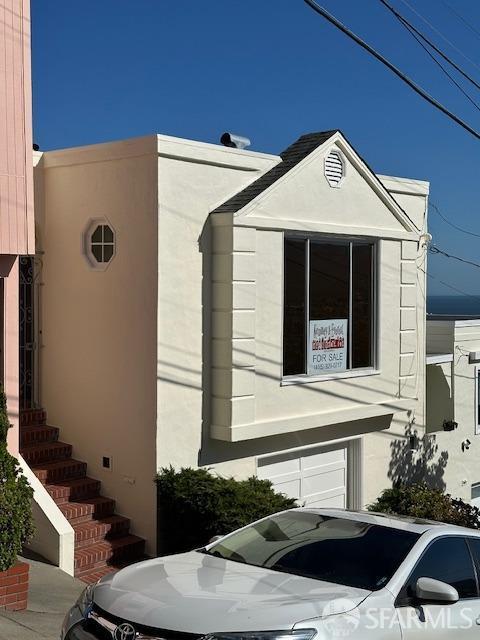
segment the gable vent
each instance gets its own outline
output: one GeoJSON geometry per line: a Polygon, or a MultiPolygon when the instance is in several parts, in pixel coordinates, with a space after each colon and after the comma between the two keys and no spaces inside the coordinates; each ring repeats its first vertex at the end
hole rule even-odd
{"type": "Polygon", "coordinates": [[[340,154],[335,151],[331,151],[325,159],[325,175],[328,182],[331,187],[338,187],[344,177],[345,173],[345,169],[344,162],[340,154]]]}

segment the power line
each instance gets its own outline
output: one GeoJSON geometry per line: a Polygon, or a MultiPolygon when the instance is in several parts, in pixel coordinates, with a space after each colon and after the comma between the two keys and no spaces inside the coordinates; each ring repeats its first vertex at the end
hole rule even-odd
{"type": "MultiPolygon", "coordinates": [[[[466,79],[473,84],[476,88],[480,89],[480,84],[468,74],[458,65],[452,60],[428,38],[413,25],[392,6],[385,0],[379,0],[386,8],[390,10],[403,25],[406,28],[410,31],[412,36],[415,37],[412,31],[422,40],[464,77],[466,79]]],[[[430,52],[428,52],[431,56],[430,52]]]]}
{"type": "Polygon", "coordinates": [[[432,201],[430,201],[429,204],[432,209],[437,213],[442,220],[456,230],[465,234],[475,237],[480,238],[480,234],[470,231],[466,230],[452,222],[446,217],[432,201]]]}
{"type": "Polygon", "coordinates": [[[401,0],[404,4],[424,22],[434,31],[446,42],[463,57],[472,64],[480,70],[480,67],[475,61],[470,58],[460,49],[452,42],[437,28],[417,10],[406,0],[401,0]]]}
{"type": "Polygon", "coordinates": [[[421,87],[418,85],[399,69],[371,46],[354,33],[327,11],[313,0],[304,0],[313,10],[319,14],[372,55],[384,65],[388,68],[419,95],[432,105],[474,136],[476,139],[480,140],[480,133],[473,128],[431,96],[421,87]]]}
{"type": "Polygon", "coordinates": [[[480,264],[460,257],[452,254],[448,253],[434,245],[429,247],[429,252],[433,254],[439,254],[445,257],[450,258],[477,268],[480,268],[480,264]]]}
{"type": "MultiPolygon", "coordinates": [[[[433,61],[442,71],[448,78],[458,89],[473,105],[476,109],[480,111],[480,106],[463,88],[449,72],[445,67],[428,49],[416,35],[408,26],[404,25],[411,34],[412,36],[427,54],[433,61]]],[[[382,2],[384,0],[379,0],[382,2]]]]}
{"type": "Polygon", "coordinates": [[[472,26],[464,17],[445,0],[442,0],[442,4],[445,6],[474,33],[478,36],[480,37],[480,31],[479,31],[472,26]]]}

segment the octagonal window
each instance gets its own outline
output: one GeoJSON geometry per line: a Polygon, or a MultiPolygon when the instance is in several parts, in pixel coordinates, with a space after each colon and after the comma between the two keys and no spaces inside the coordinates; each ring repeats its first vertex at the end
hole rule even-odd
{"type": "Polygon", "coordinates": [[[109,223],[105,220],[95,220],[89,226],[85,235],[85,253],[91,267],[98,269],[105,269],[111,261],[115,255],[115,232],[109,223]]]}

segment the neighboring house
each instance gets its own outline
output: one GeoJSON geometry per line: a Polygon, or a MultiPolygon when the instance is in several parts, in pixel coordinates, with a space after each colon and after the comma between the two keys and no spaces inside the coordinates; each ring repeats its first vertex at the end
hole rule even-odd
{"type": "MultiPolygon", "coordinates": [[[[20,408],[19,391],[19,270],[20,256],[35,253],[33,198],[30,50],[30,25],[29,2],[25,0],[0,0],[0,305],[0,329],[1,333],[0,348],[0,380],[6,391],[11,428],[8,435],[8,448],[15,455],[19,454],[19,412],[20,408]]],[[[22,349],[22,358],[26,353],[22,349]]]]}
{"type": "Polygon", "coordinates": [[[78,496],[95,517],[100,479],[103,494],[115,500],[117,512],[131,519],[131,532],[146,540],[146,552],[154,555],[157,544],[155,474],[162,466],[208,466],[217,474],[269,478],[277,489],[292,495],[305,504],[359,508],[372,501],[400,472],[411,448],[410,430],[425,428],[425,262],[427,182],[375,175],[338,130],[302,136],[279,156],[160,136],[36,154],[38,380],[32,399],[48,411],[49,423],[60,427],[60,440],[71,443],[46,453],[65,458],[57,464],[62,495],[54,494],[60,511],[77,526],[81,515],[78,496]]]}
{"type": "Polygon", "coordinates": [[[480,319],[466,317],[430,316],[427,322],[427,437],[424,443],[419,443],[417,458],[423,460],[423,474],[426,480],[441,488],[446,488],[452,495],[474,503],[480,506],[480,470],[478,462],[480,454],[480,319]]]}

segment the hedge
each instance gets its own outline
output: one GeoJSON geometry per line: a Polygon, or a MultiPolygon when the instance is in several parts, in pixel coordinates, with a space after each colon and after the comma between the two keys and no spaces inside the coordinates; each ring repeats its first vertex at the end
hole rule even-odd
{"type": "Polygon", "coordinates": [[[172,467],[162,469],[156,478],[159,507],[159,527],[162,532],[160,545],[162,553],[177,553],[204,546],[213,536],[226,534],[265,516],[296,506],[295,500],[275,492],[270,481],[253,477],[242,481],[216,476],[206,469],[183,468],[177,472],[172,467]]]}
{"type": "Polygon", "coordinates": [[[27,480],[22,474],[17,460],[7,451],[7,433],[10,426],[8,418],[6,398],[4,390],[0,387],[0,572],[5,571],[15,564],[18,554],[22,551],[22,546],[32,536],[34,531],[31,507],[31,501],[33,492],[27,480]]]}
{"type": "Polygon", "coordinates": [[[376,501],[367,508],[371,511],[392,514],[396,514],[432,520],[476,529],[480,528],[480,509],[460,499],[455,498],[439,489],[430,488],[426,484],[418,483],[416,484],[396,486],[385,490],[376,501]]]}

